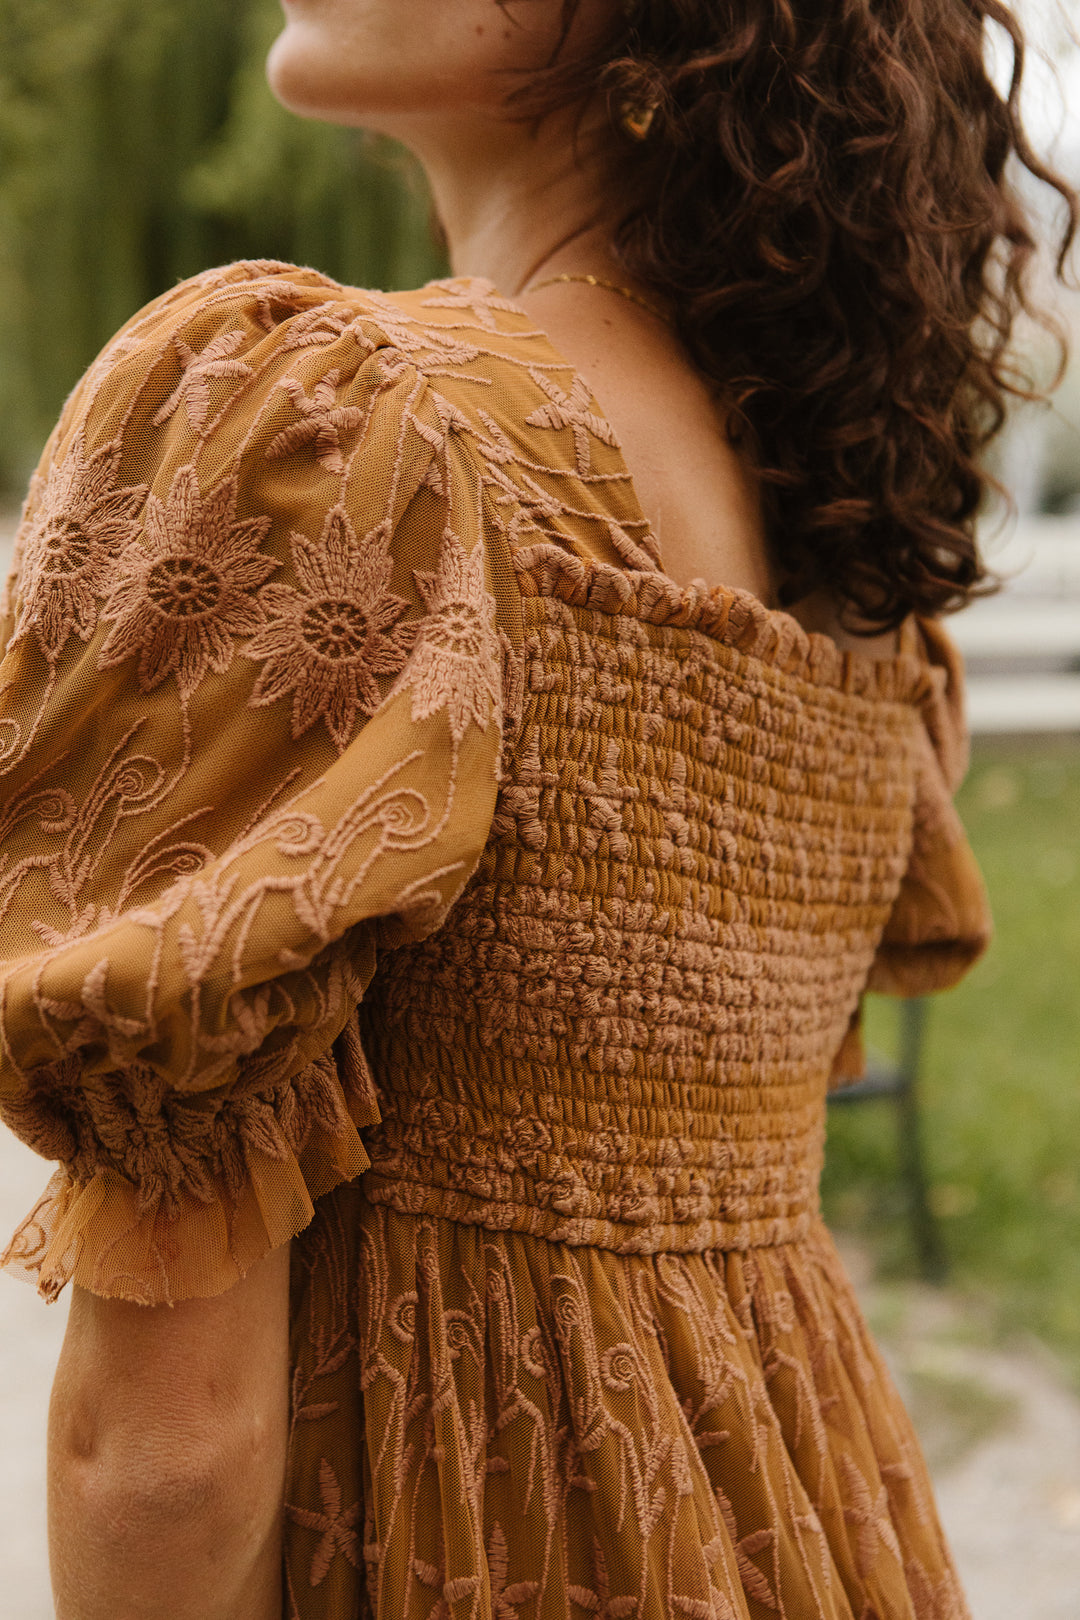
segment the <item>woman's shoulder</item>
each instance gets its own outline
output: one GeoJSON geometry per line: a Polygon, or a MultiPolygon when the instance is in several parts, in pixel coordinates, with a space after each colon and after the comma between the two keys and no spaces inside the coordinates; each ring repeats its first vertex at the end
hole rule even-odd
{"type": "Polygon", "coordinates": [[[144,405],[152,404],[151,425],[159,429],[177,417],[203,438],[240,404],[256,407],[266,388],[279,384],[283,365],[291,361],[308,371],[331,350],[342,382],[384,347],[370,309],[380,295],[346,286],[313,269],[275,261],[241,261],[197,274],[166,291],[132,316],[103,349],[71,396],[61,426],[76,414],[127,430],[144,405]]]}
{"type": "Polygon", "coordinates": [[[313,270],[274,261],[242,261],[198,274],[168,290],[134,314],[103,348],[70,395],[48,445],[42,465],[90,456],[140,472],[140,483],[158,467],[197,461],[203,465],[237,455],[248,464],[316,442],[320,464],[339,463],[345,431],[354,418],[340,396],[377,393],[381,376],[376,358],[384,346],[365,318],[362,295],[313,270]]]}
{"type": "MultiPolygon", "coordinates": [[[[240,340],[267,340],[296,347],[307,346],[328,337],[346,314],[352,319],[356,292],[318,271],[274,260],[243,260],[203,271],[173,286],[133,314],[106,345],[80,386],[96,380],[101,370],[125,363],[128,371],[135,355],[148,361],[168,351],[189,329],[211,341],[227,333],[231,338],[230,349],[240,348],[240,340]],[[331,324],[331,311],[339,318],[331,324]]],[[[202,359],[201,351],[193,353],[193,360],[202,359]]]]}
{"type": "Polygon", "coordinates": [[[433,281],[417,289],[389,292],[341,283],[315,269],[273,260],[244,260],[205,271],[169,289],[132,316],[105,347],[89,374],[96,382],[99,372],[139,355],[148,360],[169,350],[191,328],[200,346],[182,352],[186,371],[193,363],[202,374],[211,363],[220,373],[234,351],[257,343],[265,353],[323,349],[348,338],[361,358],[380,349],[393,349],[399,358],[426,372],[436,367],[448,381],[457,369],[516,369],[525,376],[536,367],[551,367],[545,337],[513,303],[502,297],[488,280],[464,277],[433,281]]]}
{"type": "Polygon", "coordinates": [[[467,463],[453,464],[450,441],[466,421],[457,401],[475,378],[490,393],[490,375],[477,375],[478,346],[460,341],[450,283],[398,295],[344,285],[315,270],[278,261],[239,261],[201,273],[170,289],[135,314],[106,345],[69,396],[32,481],[20,534],[23,545],[51,511],[84,511],[110,528],[110,556],[130,534],[148,496],[172,505],[192,483],[289,530],[321,524],[327,513],[344,507],[356,522],[378,508],[380,533],[395,529],[424,481],[446,493],[460,470],[473,482],[467,463]]]}
{"type": "Polygon", "coordinates": [[[242,480],[266,484],[267,465],[287,461],[291,473],[360,471],[368,483],[382,468],[396,491],[413,491],[425,480],[444,494],[489,492],[488,508],[513,529],[512,546],[542,538],[620,568],[650,533],[615,434],[582,376],[527,314],[483,277],[449,277],[412,290],[388,292],[342,284],[317,271],[274,261],[245,261],[202,273],[165,294],[133,318],[98,358],[68,407],[100,443],[123,439],[158,460],[197,459],[205,469],[226,458],[238,466],[242,480]]]}
{"type": "Polygon", "coordinates": [[[569,405],[574,386],[542,333],[488,282],[464,277],[433,282],[413,291],[390,293],[342,284],[316,270],[276,261],[240,261],[201,273],[170,289],[135,314],[106,345],[71,394],[49,445],[53,456],[73,443],[139,464],[197,457],[202,463],[239,454],[249,472],[255,465],[305,454],[323,472],[341,474],[357,445],[386,435],[413,454],[433,454],[446,431],[488,449],[487,463],[512,461],[506,433],[539,442],[563,431],[568,445],[531,458],[558,471],[580,435],[582,410],[569,405]]]}
{"type": "MultiPolygon", "coordinates": [[[[398,296],[343,285],[316,271],[274,261],[246,261],[201,273],[167,292],[136,314],[102,351],[71,395],[32,481],[0,614],[0,642],[33,644],[52,669],[72,641],[92,641],[103,613],[112,614],[127,571],[142,576],[154,560],[183,558],[188,573],[220,564],[241,596],[274,594],[269,572],[325,585],[343,569],[392,567],[399,597],[415,590],[411,570],[438,573],[444,536],[452,529],[467,552],[494,544],[478,514],[475,435],[486,432],[475,410],[467,419],[459,403],[478,355],[459,341],[449,283],[398,296]]],[[[143,648],[140,676],[153,684],[171,671],[175,649],[142,647],[147,618],[135,612],[99,651],[105,662],[143,648]]],[[[199,673],[217,654],[204,637],[196,661],[199,673]]],[[[473,391],[488,399],[491,378],[479,377],[473,391]]],[[[505,545],[492,567],[506,575],[505,545]]]]}

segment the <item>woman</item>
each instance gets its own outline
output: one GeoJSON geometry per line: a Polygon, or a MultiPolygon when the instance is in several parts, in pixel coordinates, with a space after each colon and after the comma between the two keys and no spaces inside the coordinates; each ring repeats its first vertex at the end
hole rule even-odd
{"type": "Polygon", "coordinates": [[[965,1614],[917,1446],[815,1211],[826,1087],[858,1070],[858,1003],[865,986],[910,994],[951,985],[985,947],[984,893],[949,798],[965,761],[957,663],[934,619],[984,580],[971,532],[985,480],[977,462],[1009,386],[1004,355],[1033,239],[1002,170],[1013,153],[1042,175],[981,65],[985,19],[1019,36],[997,0],[791,8],[732,0],[288,0],[269,80],[294,110],[399,136],[425,163],[456,274],[419,291],[385,297],[277,263],[237,264],[180,286],[131,320],[72,395],[31,490],[7,607],[3,677],[3,1118],[61,1169],[7,1253],[49,1296],[77,1284],[49,1425],[53,1570],[59,1620],[577,1616],[949,1620],[965,1614]]]}

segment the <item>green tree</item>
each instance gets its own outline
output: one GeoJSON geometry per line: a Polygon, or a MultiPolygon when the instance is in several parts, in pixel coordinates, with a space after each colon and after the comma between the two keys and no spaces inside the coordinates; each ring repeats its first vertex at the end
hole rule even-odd
{"type": "Polygon", "coordinates": [[[417,284],[444,268],[428,227],[428,206],[416,175],[400,154],[359,134],[295,119],[275,104],[264,83],[262,61],[281,20],[275,0],[154,0],[65,0],[0,0],[0,485],[18,489],[67,392],[108,336],[137,308],[180,279],[210,265],[241,257],[277,258],[311,264],[347,282],[380,286],[417,284]]]}

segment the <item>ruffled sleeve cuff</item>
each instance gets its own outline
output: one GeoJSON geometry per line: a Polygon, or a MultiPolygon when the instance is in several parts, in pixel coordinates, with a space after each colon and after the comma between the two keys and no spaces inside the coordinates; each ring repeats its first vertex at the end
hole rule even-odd
{"type": "MultiPolygon", "coordinates": [[[[938,622],[911,618],[903,627],[901,648],[919,660],[926,676],[920,694],[921,721],[911,849],[908,865],[873,958],[864,989],[904,997],[918,997],[952,988],[985,952],[992,934],[992,920],[984,882],[952,799],[968,763],[968,735],[965,722],[963,666],[956,647],[938,622]]],[[[866,1076],[861,997],[833,1063],[828,1085],[833,1090],[866,1076]]]]}
{"type": "Polygon", "coordinates": [[[143,1174],[136,1180],[110,1163],[85,1173],[86,1147],[79,1155],[78,1167],[63,1164],[13,1236],[0,1262],[5,1270],[36,1284],[39,1293],[51,1303],[70,1280],[99,1296],[153,1305],[220,1294],[234,1285],[255,1262],[299,1233],[312,1221],[315,1199],[363,1173],[370,1165],[358,1128],[379,1122],[379,1111],[354,1025],[350,1027],[329,1052],[273,1097],[253,1095],[231,1108],[229,1149],[210,1158],[177,1154],[174,1143],[166,1159],[142,1144],[143,1174]]]}
{"type": "MultiPolygon", "coordinates": [[[[981,874],[965,838],[956,843],[931,846],[914,856],[874,959],[866,985],[866,990],[901,997],[918,997],[953,988],[983,954],[992,935],[990,913],[981,874]]],[[[863,1079],[868,1071],[863,1032],[863,1002],[861,997],[834,1060],[828,1083],[830,1092],[863,1079]]]]}

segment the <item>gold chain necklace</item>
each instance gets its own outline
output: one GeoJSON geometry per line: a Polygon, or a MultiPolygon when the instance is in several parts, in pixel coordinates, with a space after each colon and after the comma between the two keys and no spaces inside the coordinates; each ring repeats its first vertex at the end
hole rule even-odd
{"type": "Polygon", "coordinates": [[[564,273],[546,279],[525,288],[524,292],[532,292],[555,284],[580,282],[617,293],[641,307],[668,325],[672,324],[669,316],[655,304],[632,290],[618,283],[586,273],[564,273]]]}

